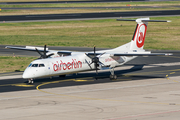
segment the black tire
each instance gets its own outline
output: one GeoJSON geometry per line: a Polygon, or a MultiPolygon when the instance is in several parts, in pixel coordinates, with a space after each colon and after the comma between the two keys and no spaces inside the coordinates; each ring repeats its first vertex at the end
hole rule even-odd
{"type": "Polygon", "coordinates": [[[117,76],[115,75],[113,76],[116,81],[117,77],[117,76]]]}
{"type": "Polygon", "coordinates": [[[113,80],[113,75],[110,75],[110,80],[113,80]]]}

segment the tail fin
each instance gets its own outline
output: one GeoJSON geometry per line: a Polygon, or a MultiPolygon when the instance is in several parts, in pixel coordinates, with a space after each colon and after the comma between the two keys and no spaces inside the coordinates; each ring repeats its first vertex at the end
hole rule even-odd
{"type": "Polygon", "coordinates": [[[149,18],[141,18],[136,20],[137,24],[136,29],[135,29],[133,37],[131,43],[130,50],[134,50],[143,49],[146,35],[146,33],[148,22],[143,22],[143,20],[149,20],[149,18]]]}
{"type": "Polygon", "coordinates": [[[145,40],[147,27],[149,21],[150,22],[170,22],[172,21],[157,20],[151,20],[148,18],[140,18],[135,20],[121,19],[117,19],[117,21],[136,21],[137,23],[136,29],[135,29],[133,37],[131,41],[129,49],[132,50],[143,50],[145,40]]]}

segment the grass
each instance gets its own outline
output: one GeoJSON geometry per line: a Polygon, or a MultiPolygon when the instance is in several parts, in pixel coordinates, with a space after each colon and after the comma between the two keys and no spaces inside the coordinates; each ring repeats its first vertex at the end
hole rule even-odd
{"type": "Polygon", "coordinates": [[[20,71],[24,71],[25,69],[28,65],[29,63],[30,65],[30,62],[38,58],[30,57],[21,57],[15,56],[17,57],[9,56],[0,56],[0,64],[1,62],[0,66],[1,70],[0,68],[0,73],[9,72],[20,71]]]}
{"type": "MultiPolygon", "coordinates": [[[[7,45],[35,45],[42,46],[46,44],[50,46],[70,46],[89,47],[93,47],[95,44],[97,47],[112,48],[119,46],[128,42],[131,40],[136,24],[135,22],[129,22],[117,21],[114,19],[108,19],[104,20],[95,20],[73,21],[67,21],[45,22],[37,22],[15,23],[0,23],[0,44],[7,45]]],[[[155,49],[180,50],[180,45],[179,41],[180,37],[180,16],[176,16],[174,17],[161,17],[153,18],[151,19],[170,20],[173,22],[169,23],[149,23],[146,38],[145,45],[145,49],[155,49]]]]}

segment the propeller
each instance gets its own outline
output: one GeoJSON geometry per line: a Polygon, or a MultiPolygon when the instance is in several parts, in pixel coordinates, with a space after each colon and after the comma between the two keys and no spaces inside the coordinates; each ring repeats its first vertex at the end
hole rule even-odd
{"type": "Polygon", "coordinates": [[[90,64],[85,60],[87,64],[88,64],[91,69],[92,69],[91,66],[91,64],[95,63],[94,64],[96,70],[96,74],[98,74],[98,71],[99,63],[102,64],[103,64],[103,63],[99,61],[99,59],[104,53],[105,55],[105,52],[99,55],[99,57],[96,56],[96,47],[94,45],[94,56],[92,57],[85,53],[90,59],[91,57],[92,62],[90,64]]]}
{"type": "Polygon", "coordinates": [[[36,48],[35,47],[36,51],[40,54],[40,59],[44,59],[49,57],[55,54],[53,53],[52,53],[48,55],[45,53],[47,53],[46,49],[46,45],[44,45],[44,49],[43,54],[36,48]]]}

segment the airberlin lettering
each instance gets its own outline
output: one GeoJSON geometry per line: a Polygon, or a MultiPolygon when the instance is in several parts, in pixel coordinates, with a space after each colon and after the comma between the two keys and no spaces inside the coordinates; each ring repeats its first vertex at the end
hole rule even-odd
{"type": "Polygon", "coordinates": [[[53,70],[56,71],[65,70],[69,70],[73,69],[82,68],[82,62],[80,61],[76,61],[76,59],[72,59],[72,62],[70,62],[64,63],[61,59],[59,63],[59,61],[55,61],[58,63],[53,64],[53,70]]]}
{"type": "Polygon", "coordinates": [[[117,60],[116,61],[120,60],[120,57],[112,57],[114,58],[109,58],[105,59],[105,62],[109,62],[113,61],[117,60]]]}

